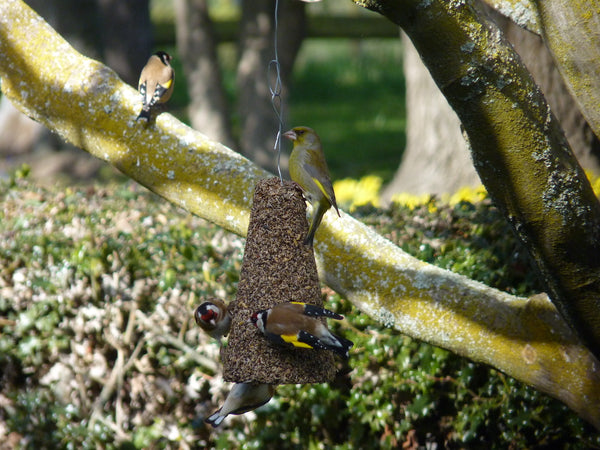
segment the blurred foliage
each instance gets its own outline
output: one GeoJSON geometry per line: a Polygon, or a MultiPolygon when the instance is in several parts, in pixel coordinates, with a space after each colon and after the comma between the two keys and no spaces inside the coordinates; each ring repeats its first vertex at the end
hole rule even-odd
{"type": "Polygon", "coordinates": [[[342,40],[309,39],[304,42],[296,62],[290,89],[289,123],[293,125],[305,125],[316,129],[323,143],[332,178],[359,178],[369,175],[380,176],[385,184],[391,180],[401,158],[405,143],[405,88],[401,52],[401,41],[388,39],[342,40]]]}
{"type": "MultiPolygon", "coordinates": [[[[385,183],[390,182],[401,158],[405,143],[405,87],[402,66],[400,39],[366,39],[361,41],[346,39],[306,39],[297,58],[292,77],[289,102],[284,106],[288,116],[286,129],[299,124],[314,127],[321,137],[327,157],[332,179],[357,178],[372,175],[379,177],[385,183]]],[[[240,117],[235,107],[237,99],[236,76],[238,57],[236,46],[231,43],[219,44],[218,53],[224,86],[231,112],[234,135],[239,140],[240,128],[240,117]]],[[[172,63],[177,75],[175,90],[168,109],[181,120],[189,124],[189,119],[186,108],[189,101],[185,76],[180,59],[176,56],[172,63]]],[[[175,47],[161,48],[173,55],[178,55],[175,47]]],[[[289,151],[290,147],[284,146],[284,151],[289,151]]]]}
{"type": "MultiPolygon", "coordinates": [[[[356,342],[348,363],[339,362],[339,375],[330,385],[281,386],[272,401],[255,412],[230,418],[215,431],[202,421],[222,403],[228,389],[218,370],[218,345],[200,332],[193,322],[192,312],[203,297],[215,295],[231,299],[235,295],[245,241],[178,209],[133,184],[80,190],[43,189],[29,183],[21,174],[0,184],[2,207],[0,219],[0,438],[18,448],[258,448],[262,449],[485,448],[600,448],[600,435],[564,405],[495,370],[381,327],[326,287],[327,306],[347,316],[341,323],[331,323],[334,331],[356,342]]],[[[407,205],[398,203],[383,211],[370,205],[356,206],[354,215],[420,259],[448,268],[508,292],[524,295],[541,290],[531,262],[489,200],[449,204],[431,196],[424,202],[407,205]]]]}

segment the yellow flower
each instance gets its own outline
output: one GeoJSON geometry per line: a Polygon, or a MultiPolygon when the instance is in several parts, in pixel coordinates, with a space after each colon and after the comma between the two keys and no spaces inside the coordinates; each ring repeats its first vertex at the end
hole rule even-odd
{"type": "Polygon", "coordinates": [[[348,178],[334,182],[334,189],[337,201],[341,205],[352,212],[359,206],[370,204],[376,207],[380,207],[379,198],[379,193],[382,183],[382,178],[372,175],[368,175],[358,180],[348,178]]]}
{"type": "Polygon", "coordinates": [[[425,204],[430,203],[431,198],[431,194],[421,194],[417,195],[408,193],[400,193],[392,195],[392,202],[405,206],[412,210],[421,205],[425,204]]]}
{"type": "Polygon", "coordinates": [[[475,187],[470,187],[466,186],[459,188],[457,192],[453,194],[447,194],[444,196],[442,196],[442,200],[453,206],[461,202],[465,202],[476,203],[480,202],[487,197],[487,192],[482,184],[481,186],[475,187]]]}

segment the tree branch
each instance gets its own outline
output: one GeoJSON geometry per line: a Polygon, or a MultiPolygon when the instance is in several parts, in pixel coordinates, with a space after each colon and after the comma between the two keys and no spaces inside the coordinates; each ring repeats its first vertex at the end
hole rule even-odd
{"type": "Polygon", "coordinates": [[[494,24],[481,17],[470,3],[435,1],[425,3],[415,0],[402,1],[374,0],[363,3],[368,7],[377,10],[402,27],[412,40],[436,82],[461,120],[470,141],[474,164],[486,188],[535,259],[554,302],[564,317],[598,358],[600,354],[600,205],[584,173],[569,148],[559,124],[550,111],[543,96],[517,55],[494,24]]]}
{"type": "MultiPolygon", "coordinates": [[[[317,235],[316,258],[324,280],[361,309],[387,326],[393,326],[403,333],[443,347],[477,361],[485,362],[563,401],[589,421],[600,427],[600,388],[599,363],[568,329],[545,295],[526,299],[515,297],[415,259],[346,214],[339,218],[327,213],[317,235]]],[[[0,4],[0,52],[4,59],[0,69],[3,92],[18,108],[88,152],[106,161],[168,200],[237,234],[246,235],[253,188],[258,180],[269,175],[241,156],[182,124],[167,114],[160,115],[155,125],[146,128],[134,120],[140,109],[139,97],[134,89],[122,83],[111,70],[78,54],[40,18],[19,0],[6,0],[0,4]]]]}
{"type": "Polygon", "coordinates": [[[586,120],[596,135],[600,137],[600,80],[600,48],[598,36],[598,29],[600,21],[600,0],[535,0],[539,12],[542,35],[563,78],[586,120]]]}

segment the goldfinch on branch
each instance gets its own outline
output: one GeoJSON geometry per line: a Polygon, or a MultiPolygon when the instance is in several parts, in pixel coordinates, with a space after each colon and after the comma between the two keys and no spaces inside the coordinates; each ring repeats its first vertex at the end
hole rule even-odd
{"type": "Polygon", "coordinates": [[[291,179],[303,189],[305,197],[313,205],[312,220],[304,243],[312,246],[315,233],[326,211],[333,206],[340,217],[327,165],[319,138],[315,131],[308,127],[298,126],[286,132],[282,135],[293,142],[293,147],[289,162],[289,171],[291,179]]]}
{"type": "Polygon", "coordinates": [[[142,70],[137,88],[142,96],[142,109],[136,120],[143,118],[149,121],[153,109],[155,109],[160,105],[166,103],[171,97],[174,87],[174,71],[170,64],[172,57],[167,53],[163,51],[158,51],[150,57],[148,61],[142,70]]]}
{"type": "Polygon", "coordinates": [[[354,345],[352,341],[332,334],[326,325],[319,318],[324,317],[342,321],[342,316],[331,311],[314,305],[297,302],[283,302],[269,309],[253,313],[249,321],[253,324],[271,341],[278,344],[292,346],[298,348],[331,350],[346,360],[349,356],[349,349],[354,345]]]}
{"type": "Polygon", "coordinates": [[[235,383],[227,397],[222,407],[206,419],[205,422],[217,428],[229,414],[239,415],[257,408],[269,402],[275,391],[275,387],[269,384],[251,383],[235,383]]]}
{"type": "Polygon", "coordinates": [[[194,317],[197,324],[208,334],[215,339],[220,341],[222,337],[227,335],[229,332],[231,324],[231,317],[227,307],[224,301],[218,298],[212,298],[203,303],[195,310],[194,317]]]}

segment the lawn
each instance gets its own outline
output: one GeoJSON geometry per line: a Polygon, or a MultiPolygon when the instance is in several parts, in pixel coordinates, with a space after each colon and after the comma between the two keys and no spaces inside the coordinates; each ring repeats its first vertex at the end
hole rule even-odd
{"type": "Polygon", "coordinates": [[[405,91],[400,40],[366,39],[362,41],[311,39],[305,42],[299,54],[294,72],[290,103],[290,124],[305,124],[317,129],[323,141],[333,180],[348,177],[359,178],[368,174],[380,175],[386,182],[390,180],[400,161],[405,144],[405,91]]]}

